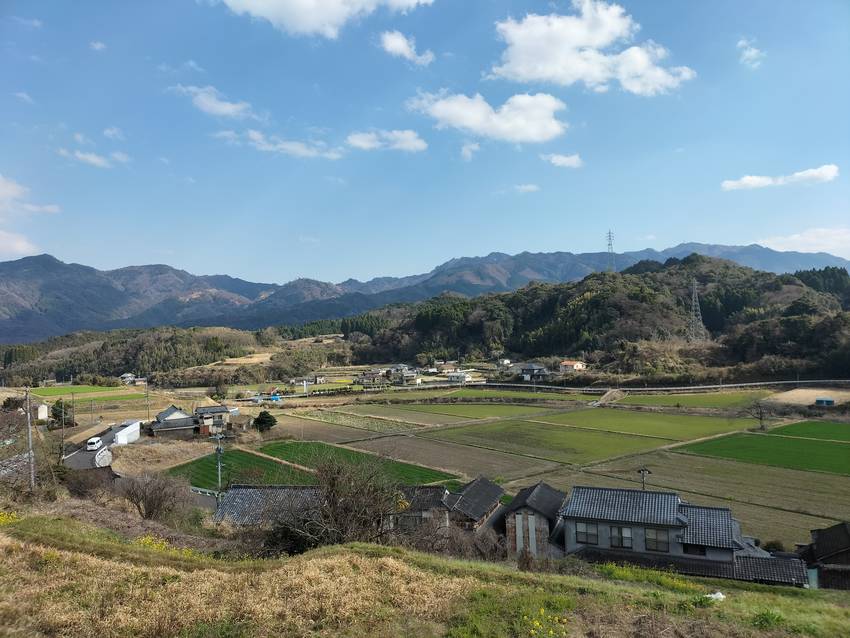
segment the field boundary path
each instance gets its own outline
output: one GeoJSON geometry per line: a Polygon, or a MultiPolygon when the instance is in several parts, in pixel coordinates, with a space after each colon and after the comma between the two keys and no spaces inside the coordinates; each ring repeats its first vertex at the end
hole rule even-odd
{"type": "Polygon", "coordinates": [[[264,453],[256,449],[249,448],[241,445],[234,445],[229,449],[238,450],[269,460],[274,461],[280,464],[289,466],[299,470],[307,472],[311,474],[315,474],[317,470],[264,453]]]}

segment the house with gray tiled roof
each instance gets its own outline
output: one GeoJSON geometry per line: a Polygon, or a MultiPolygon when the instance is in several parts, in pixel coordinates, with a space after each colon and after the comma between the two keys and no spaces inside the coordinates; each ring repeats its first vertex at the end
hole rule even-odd
{"type": "Polygon", "coordinates": [[[758,547],[755,540],[742,534],[740,525],[728,508],[708,507],[686,503],[676,493],[651,491],[576,486],[559,512],[563,527],[565,552],[592,560],[620,560],[652,566],[669,567],[688,574],[802,586],[808,583],[805,566],[800,560],[776,557],[758,547]]]}
{"type": "Polygon", "coordinates": [[[841,522],[828,528],[811,530],[812,543],[798,547],[798,552],[810,569],[810,575],[815,580],[818,587],[850,590],[850,522],[841,522]]]}
{"type": "Polygon", "coordinates": [[[520,490],[505,510],[505,533],[508,551],[513,555],[525,551],[535,557],[550,558],[558,558],[563,556],[563,526],[558,517],[567,495],[543,482],[520,490]]]}
{"type": "Polygon", "coordinates": [[[501,498],[504,493],[504,489],[481,475],[472,481],[464,485],[456,492],[451,492],[443,486],[409,486],[402,489],[407,505],[404,509],[393,516],[393,524],[411,530],[426,520],[438,517],[443,525],[453,524],[468,530],[478,530],[499,507],[501,498]]]}

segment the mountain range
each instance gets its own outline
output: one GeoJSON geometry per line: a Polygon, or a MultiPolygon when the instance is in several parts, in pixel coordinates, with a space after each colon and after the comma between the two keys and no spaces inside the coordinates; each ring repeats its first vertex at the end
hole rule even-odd
{"type": "MultiPolygon", "coordinates": [[[[492,253],[483,257],[454,258],[427,273],[402,277],[380,277],[364,282],[350,279],[337,284],[302,278],[281,285],[251,282],[225,275],[198,276],[164,265],[132,266],[104,272],[84,265],[65,263],[47,254],[0,263],[0,344],[29,342],[77,331],[170,325],[191,326],[221,325],[249,329],[352,315],[393,303],[420,301],[446,292],[469,296],[516,290],[532,281],[569,282],[608,268],[612,257],[607,253],[522,253],[515,255],[492,253]]],[[[825,253],[781,252],[757,245],[738,246],[686,243],[660,251],[649,249],[612,255],[616,270],[625,269],[643,260],[663,261],[696,253],[725,259],[760,270],[778,273],[834,266],[850,269],[850,261],[825,253]]]]}

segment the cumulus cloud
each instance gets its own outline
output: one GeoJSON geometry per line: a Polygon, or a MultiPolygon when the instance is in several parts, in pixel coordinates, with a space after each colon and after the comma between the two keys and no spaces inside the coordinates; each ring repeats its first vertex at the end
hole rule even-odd
{"type": "Polygon", "coordinates": [[[815,168],[807,169],[783,176],[769,176],[747,175],[735,180],[724,180],[721,184],[722,190],[726,191],[763,188],[773,186],[781,186],[791,184],[809,184],[830,182],[839,176],[839,167],[834,164],[828,164],[815,168]]]}
{"type": "Polygon", "coordinates": [[[81,145],[91,144],[94,142],[82,133],[78,132],[73,134],[73,137],[76,142],[81,145]]]}
{"type": "Polygon", "coordinates": [[[34,101],[31,96],[27,93],[23,91],[19,91],[12,94],[17,99],[28,104],[34,104],[34,101]]]}
{"type": "Polygon", "coordinates": [[[475,153],[480,150],[480,144],[473,142],[464,143],[461,149],[461,157],[467,162],[472,160],[475,153]]]}
{"type": "Polygon", "coordinates": [[[29,201],[29,189],[25,186],[11,179],[0,174],[0,215],[12,213],[56,213],[60,212],[60,206],[53,204],[45,204],[47,205],[34,204],[29,201]]]}
{"type": "Polygon", "coordinates": [[[598,0],[573,0],[574,15],[547,15],[529,14],[520,20],[510,18],[496,24],[498,33],[507,45],[500,64],[492,69],[492,76],[522,82],[547,82],[563,86],[580,83],[597,92],[607,91],[612,82],[617,82],[627,92],[647,96],[665,93],[697,75],[687,66],[664,67],[662,63],[668,56],[668,50],[651,40],[624,48],[641,27],[621,6],[598,0]]]}
{"type": "Polygon", "coordinates": [[[89,43],[90,49],[98,53],[102,52],[106,50],[107,46],[106,44],[100,41],[93,41],[89,43]]]}
{"type": "Polygon", "coordinates": [[[540,191],[540,187],[536,184],[519,184],[514,186],[515,191],[521,194],[534,193],[540,191]]]}
{"type": "Polygon", "coordinates": [[[232,130],[220,130],[211,134],[211,137],[224,141],[229,144],[233,145],[237,145],[241,144],[241,140],[239,135],[236,131],[232,130]]]}
{"type": "Polygon", "coordinates": [[[20,234],[0,229],[0,258],[7,259],[13,259],[35,254],[39,252],[38,248],[28,239],[24,236],[20,234]]]}
{"type": "Polygon", "coordinates": [[[259,119],[253,111],[251,104],[245,101],[228,101],[224,95],[213,86],[186,86],[179,84],[170,89],[178,94],[191,97],[193,105],[199,110],[207,114],[219,117],[238,119],[244,119],[248,118],[259,119]]]}
{"type": "Polygon", "coordinates": [[[434,61],[435,57],[432,51],[427,50],[421,54],[417,54],[414,38],[406,36],[398,31],[388,31],[381,34],[381,43],[382,47],[386,52],[395,57],[401,57],[419,66],[427,66],[434,61]]]}
{"type": "Polygon", "coordinates": [[[93,152],[85,152],[78,150],[70,151],[64,148],[57,149],[60,156],[71,159],[99,168],[111,168],[112,165],[108,158],[93,152]]]}
{"type": "Polygon", "coordinates": [[[246,134],[247,142],[256,149],[263,152],[277,153],[300,158],[322,158],[336,160],[342,158],[342,153],[337,149],[329,149],[325,143],[287,140],[274,136],[267,136],[256,130],[249,130],[246,134]]]}
{"type": "Polygon", "coordinates": [[[756,69],[760,67],[764,58],[766,57],[766,53],[756,47],[754,41],[746,38],[742,38],[737,43],[737,48],[739,52],[739,62],[744,65],[752,69],[756,69]]]}
{"type": "Polygon", "coordinates": [[[107,138],[114,141],[122,141],[126,139],[123,132],[119,127],[111,126],[103,130],[103,135],[107,138]]]}
{"type": "Polygon", "coordinates": [[[224,4],[235,13],[267,21],[279,30],[298,35],[318,35],[331,39],[337,38],[339,31],[348,21],[367,16],[381,7],[402,12],[413,9],[419,6],[432,4],[434,0],[223,0],[224,4]]]}
{"type": "Polygon", "coordinates": [[[844,257],[850,259],[850,226],[832,228],[817,227],[806,229],[798,233],[784,236],[775,236],[759,239],[758,243],[776,250],[808,252],[825,252],[844,257]]]}
{"type": "Polygon", "coordinates": [[[563,102],[549,94],[521,94],[512,96],[496,110],[479,94],[469,97],[465,95],[451,95],[444,92],[439,94],[422,94],[408,102],[408,107],[432,117],[437,123],[438,128],[454,128],[483,137],[517,143],[537,143],[549,141],[565,133],[568,124],[557,119],[554,115],[567,107],[563,102]]]}
{"type": "Polygon", "coordinates": [[[113,161],[120,163],[128,163],[131,161],[131,157],[127,154],[121,151],[111,152],[110,156],[113,161]]]}
{"type": "Polygon", "coordinates": [[[360,150],[378,150],[385,149],[409,152],[424,152],[428,147],[427,143],[421,139],[416,131],[410,130],[378,130],[367,132],[353,132],[346,139],[347,145],[360,150]]]}
{"type": "Polygon", "coordinates": [[[11,19],[19,24],[32,28],[40,28],[43,26],[43,22],[39,19],[22,17],[18,16],[11,16],[11,19]]]}
{"type": "Polygon", "coordinates": [[[581,158],[578,154],[569,155],[555,154],[541,154],[540,157],[543,160],[548,162],[554,166],[562,168],[579,168],[583,166],[583,162],[581,158]]]}

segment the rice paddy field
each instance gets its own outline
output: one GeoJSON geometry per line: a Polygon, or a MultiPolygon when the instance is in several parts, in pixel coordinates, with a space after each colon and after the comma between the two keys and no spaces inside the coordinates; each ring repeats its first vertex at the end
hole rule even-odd
{"type": "Polygon", "coordinates": [[[409,422],[364,416],[331,410],[313,410],[302,414],[307,417],[328,423],[356,428],[367,431],[382,433],[404,431],[419,428],[418,424],[409,422]]]}
{"type": "Polygon", "coordinates": [[[618,401],[619,404],[652,406],[658,406],[694,408],[742,408],[756,401],[763,399],[771,394],[771,391],[758,390],[754,391],[736,391],[689,394],[629,395],[618,401]]]}
{"type": "Polygon", "coordinates": [[[417,411],[407,407],[394,405],[365,404],[363,405],[352,405],[342,407],[335,411],[355,414],[363,416],[370,416],[425,425],[440,425],[461,422],[466,420],[464,417],[417,411]]]}
{"type": "MultiPolygon", "coordinates": [[[[272,443],[259,448],[262,453],[307,467],[313,467],[324,458],[330,457],[354,463],[368,461],[375,461],[379,459],[376,455],[318,442],[295,442],[290,441],[272,443]]],[[[422,484],[454,479],[456,475],[421,466],[392,460],[384,458],[380,460],[384,472],[391,478],[405,484],[422,484]]]]}
{"type": "Polygon", "coordinates": [[[690,453],[738,460],[750,463],[804,470],[850,475],[850,443],[838,443],[830,441],[785,437],[766,434],[746,434],[740,433],[717,439],[688,445],[680,449],[690,453]]]}
{"type": "Polygon", "coordinates": [[[546,391],[539,391],[537,392],[522,390],[490,389],[478,388],[463,388],[452,393],[452,396],[467,399],[528,399],[544,401],[554,400],[558,401],[581,401],[588,402],[598,399],[601,395],[566,393],[546,391]]]}
{"type": "Polygon", "coordinates": [[[481,404],[420,404],[402,406],[402,409],[409,412],[445,415],[467,419],[480,419],[500,417],[532,416],[550,411],[545,408],[521,405],[481,404]]]}
{"type": "MultiPolygon", "coordinates": [[[[242,450],[226,450],[223,454],[222,484],[225,486],[231,483],[308,485],[314,482],[313,475],[295,468],[242,450]]],[[[216,455],[212,454],[170,469],[168,473],[173,476],[181,476],[187,478],[192,486],[213,490],[217,489],[217,470],[216,455]]]]}
{"type": "Polygon", "coordinates": [[[40,387],[31,389],[32,394],[42,397],[52,397],[69,396],[72,394],[84,394],[125,390],[127,386],[103,386],[81,385],[73,386],[62,386],[40,387]]]}
{"type": "Polygon", "coordinates": [[[850,442],[850,423],[842,423],[823,421],[805,421],[775,428],[768,432],[772,435],[778,435],[807,438],[850,442]]]}
{"type": "Polygon", "coordinates": [[[751,419],[631,411],[609,408],[595,408],[539,417],[539,420],[550,423],[617,432],[659,437],[671,440],[683,441],[745,429],[752,426],[756,423],[751,419]]]}
{"type": "Polygon", "coordinates": [[[522,421],[498,421],[493,423],[476,424],[430,431],[423,435],[441,440],[516,453],[571,464],[582,464],[597,460],[644,451],[659,447],[659,440],[647,437],[615,434],[565,427],[546,423],[522,421]]]}

